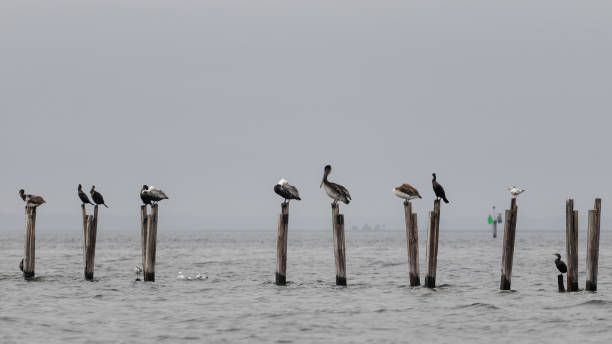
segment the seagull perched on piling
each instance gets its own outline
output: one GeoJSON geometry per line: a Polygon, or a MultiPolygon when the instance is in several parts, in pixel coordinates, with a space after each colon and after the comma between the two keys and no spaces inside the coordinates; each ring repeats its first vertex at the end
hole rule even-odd
{"type": "Polygon", "coordinates": [[[83,204],[92,204],[87,195],[87,194],[82,191],[82,185],[80,184],[78,184],[78,195],[83,204]]]}
{"type": "Polygon", "coordinates": [[[95,190],[95,185],[92,185],[92,187],[90,191],[90,196],[91,194],[92,199],[96,205],[103,205],[107,208],[109,207],[106,205],[103,197],[102,194],[101,194],[95,190]]]}
{"type": "Polygon", "coordinates": [[[567,266],[561,259],[561,255],[558,253],[552,254],[557,257],[555,260],[555,264],[558,269],[561,273],[566,273],[567,271],[567,266]]]}
{"type": "Polygon", "coordinates": [[[527,190],[514,186],[507,188],[514,197],[515,198],[522,193],[526,191],[527,190]]]}
{"type": "Polygon", "coordinates": [[[154,186],[143,185],[140,195],[141,199],[145,205],[157,204],[160,201],[164,199],[169,199],[169,197],[160,189],[154,186]]]}
{"type": "Polygon", "coordinates": [[[437,198],[437,200],[442,199],[445,203],[449,203],[445,195],[445,192],[441,184],[438,183],[436,179],[436,173],[432,173],[433,178],[432,180],[432,184],[434,192],[437,198]]]}
{"type": "Polygon", "coordinates": [[[397,197],[407,200],[405,201],[409,201],[412,199],[418,198],[422,198],[420,194],[417,189],[412,186],[408,184],[402,184],[401,186],[395,187],[393,188],[393,192],[397,197]]]}
{"type": "Polygon", "coordinates": [[[22,200],[26,202],[26,207],[33,207],[35,208],[47,202],[40,196],[29,194],[25,194],[25,193],[24,189],[19,189],[19,194],[22,199],[22,200]]]}
{"type": "Polygon", "coordinates": [[[301,200],[299,193],[296,187],[292,185],[289,184],[287,180],[283,178],[274,187],[274,191],[279,195],[284,198],[286,204],[287,203],[292,199],[299,200],[301,200]]]}
{"type": "Polygon", "coordinates": [[[328,181],[328,176],[331,172],[332,169],[331,165],[326,165],[324,169],[324,175],[320,187],[325,187],[325,190],[328,196],[334,200],[333,204],[337,204],[338,200],[346,204],[349,204],[351,200],[351,197],[348,190],[344,186],[334,183],[328,181]]]}

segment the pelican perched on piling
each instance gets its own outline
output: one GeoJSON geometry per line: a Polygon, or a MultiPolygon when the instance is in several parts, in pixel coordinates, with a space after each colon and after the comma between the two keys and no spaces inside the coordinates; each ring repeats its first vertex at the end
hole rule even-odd
{"type": "Polygon", "coordinates": [[[393,192],[397,197],[407,200],[405,201],[409,201],[412,199],[418,198],[422,198],[417,189],[412,186],[408,184],[402,184],[401,186],[395,187],[393,188],[393,192]]]}
{"type": "Polygon", "coordinates": [[[87,194],[82,191],[82,185],[80,184],[78,184],[78,195],[83,204],[92,204],[87,195],[87,194]]]}
{"type": "Polygon", "coordinates": [[[37,207],[45,203],[47,202],[40,196],[29,194],[25,194],[25,193],[24,189],[19,189],[19,194],[23,201],[26,202],[26,207],[37,207]]]}
{"type": "Polygon", "coordinates": [[[325,187],[325,190],[328,196],[334,200],[333,204],[337,204],[338,200],[346,204],[349,204],[351,200],[351,197],[348,190],[344,186],[328,181],[328,176],[331,172],[332,168],[331,165],[326,165],[324,169],[324,175],[320,187],[325,187]]]}
{"type": "Polygon", "coordinates": [[[164,199],[169,199],[169,197],[160,189],[154,186],[143,185],[140,195],[141,199],[145,205],[157,204],[160,201],[164,199]]]}
{"type": "Polygon", "coordinates": [[[445,195],[445,192],[441,184],[437,182],[437,180],[436,173],[432,173],[433,178],[432,180],[432,184],[434,192],[437,198],[437,200],[442,199],[445,203],[449,203],[445,195]]]}
{"type": "Polygon", "coordinates": [[[522,193],[526,191],[527,190],[514,186],[507,188],[514,197],[515,198],[522,193]]]}
{"type": "Polygon", "coordinates": [[[96,205],[103,205],[107,208],[109,207],[106,205],[103,197],[102,194],[95,190],[95,185],[92,185],[92,187],[90,191],[90,196],[91,194],[92,199],[96,205]]]}
{"type": "Polygon", "coordinates": [[[287,180],[283,178],[274,187],[274,191],[279,195],[284,198],[285,202],[286,203],[287,203],[292,199],[301,200],[299,193],[296,187],[289,184],[287,180]]]}

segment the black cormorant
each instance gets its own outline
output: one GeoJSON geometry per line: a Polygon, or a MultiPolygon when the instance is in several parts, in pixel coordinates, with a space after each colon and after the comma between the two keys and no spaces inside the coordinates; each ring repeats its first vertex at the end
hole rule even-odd
{"type": "Polygon", "coordinates": [[[90,191],[90,194],[94,203],[97,205],[103,205],[107,208],[109,207],[106,205],[103,197],[102,194],[101,194],[95,190],[95,185],[93,185],[90,191]]]}
{"type": "Polygon", "coordinates": [[[567,265],[561,260],[561,256],[559,253],[555,253],[554,256],[556,256],[555,263],[556,266],[561,273],[566,273],[567,271],[567,265]]]}
{"type": "Polygon", "coordinates": [[[82,186],[80,183],[78,186],[78,195],[83,204],[92,204],[87,195],[87,194],[82,191],[82,186]]]}
{"type": "Polygon", "coordinates": [[[432,173],[433,178],[432,180],[432,184],[434,192],[438,200],[439,199],[441,198],[445,203],[449,203],[449,202],[446,198],[444,189],[443,188],[436,180],[436,174],[434,173],[432,173]]]}

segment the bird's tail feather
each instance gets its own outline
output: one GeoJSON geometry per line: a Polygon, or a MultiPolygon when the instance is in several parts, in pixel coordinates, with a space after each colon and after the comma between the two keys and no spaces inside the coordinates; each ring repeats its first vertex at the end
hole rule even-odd
{"type": "Polygon", "coordinates": [[[443,197],[443,201],[448,204],[450,202],[445,198],[447,197],[443,197]]]}
{"type": "Polygon", "coordinates": [[[105,204],[102,204],[107,208],[109,207],[105,204]]]}

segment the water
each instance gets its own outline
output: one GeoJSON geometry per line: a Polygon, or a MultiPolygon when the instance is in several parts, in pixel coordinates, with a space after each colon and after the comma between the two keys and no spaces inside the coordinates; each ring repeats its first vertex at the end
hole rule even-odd
{"type": "MultiPolygon", "coordinates": [[[[336,287],[331,232],[289,232],[288,287],[278,287],[273,284],[275,260],[275,232],[185,233],[164,234],[159,228],[156,283],[135,282],[134,266],[140,262],[139,233],[99,232],[96,255],[95,282],[85,282],[82,277],[82,254],[80,233],[37,233],[36,281],[25,282],[17,268],[23,252],[22,233],[0,233],[0,336],[2,343],[44,342],[53,343],[109,342],[116,343],[199,342],[289,343],[312,342],[390,343],[407,341],[453,343],[527,342],[538,343],[568,342],[599,343],[612,340],[612,252],[609,232],[602,232],[598,293],[557,293],[553,252],[564,253],[564,231],[517,233],[512,287],[515,292],[499,292],[502,238],[493,239],[484,232],[441,232],[438,263],[437,290],[408,287],[407,257],[404,232],[346,232],[348,288],[336,287]],[[185,275],[206,274],[207,280],[176,280],[179,270],[185,275]]],[[[580,287],[584,288],[584,259],[586,246],[583,240],[580,246],[580,287]]],[[[420,232],[421,273],[425,271],[425,232],[420,232]]]]}

